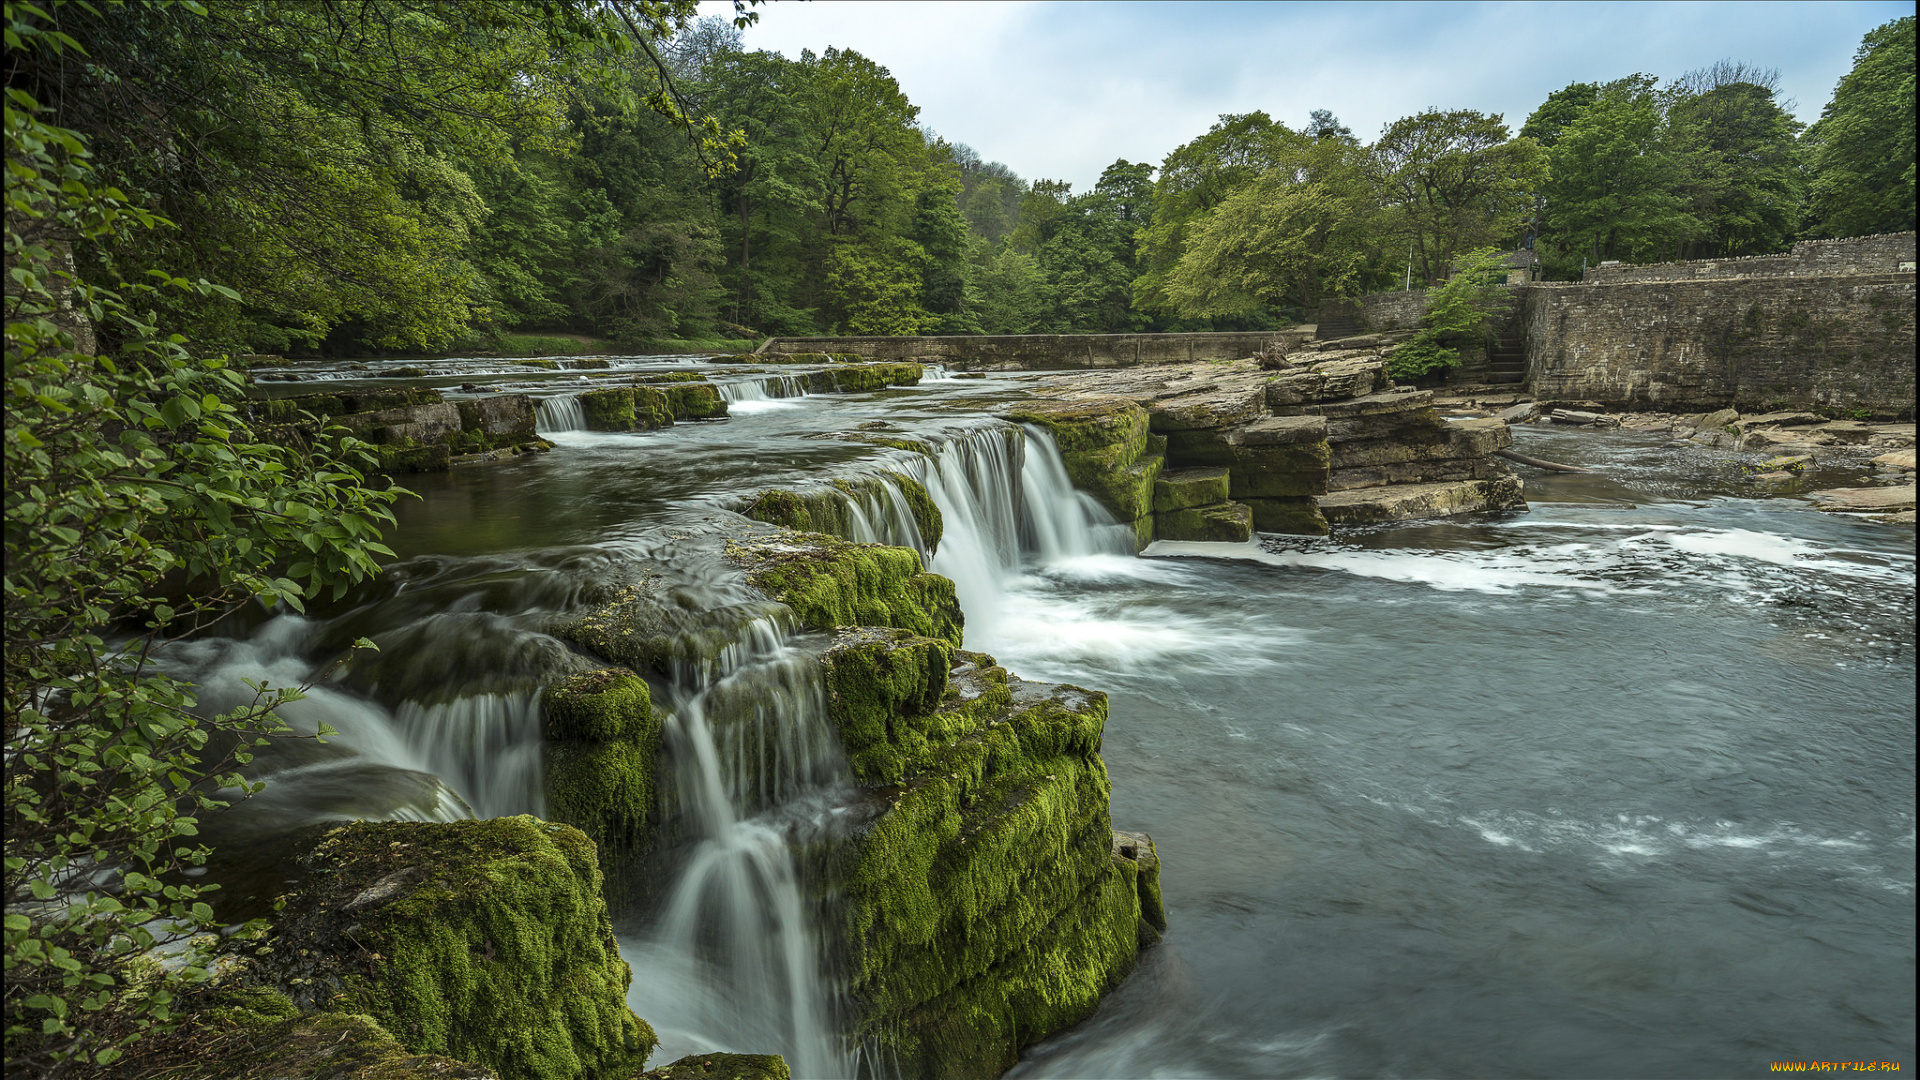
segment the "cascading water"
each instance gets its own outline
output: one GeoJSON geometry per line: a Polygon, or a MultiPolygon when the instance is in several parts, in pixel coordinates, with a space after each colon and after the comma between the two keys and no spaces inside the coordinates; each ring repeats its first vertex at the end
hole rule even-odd
{"type": "Polygon", "coordinates": [[[489,817],[528,814],[546,816],[541,763],[541,729],[539,692],[515,694],[486,694],[426,705],[408,700],[394,710],[393,722],[415,760],[462,795],[477,817],[489,817]]]}
{"type": "Polygon", "coordinates": [[[730,413],[740,414],[788,407],[792,403],[786,400],[807,396],[809,384],[804,376],[777,374],[719,381],[715,384],[722,398],[730,403],[730,413]]]}
{"type": "Polygon", "coordinates": [[[645,941],[624,946],[623,953],[638,973],[628,1002],[652,1023],[672,1057],[677,1053],[778,1048],[797,1076],[850,1076],[854,1069],[836,1033],[834,997],[821,965],[822,942],[792,854],[793,845],[828,836],[851,779],[828,719],[819,666],[814,656],[792,646],[786,627],[771,617],[751,620],[739,639],[710,663],[679,663],[666,727],[668,755],[672,762],[671,814],[695,841],[661,915],[645,941]]]}
{"type": "Polygon", "coordinates": [[[538,405],[536,415],[536,433],[545,434],[587,430],[583,408],[577,395],[560,395],[542,399],[538,405]]]}

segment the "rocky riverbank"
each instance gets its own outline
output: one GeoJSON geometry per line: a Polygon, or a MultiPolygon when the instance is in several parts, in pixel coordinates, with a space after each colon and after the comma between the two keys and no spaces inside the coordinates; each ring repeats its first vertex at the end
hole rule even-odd
{"type": "Polygon", "coordinates": [[[1613,412],[1592,401],[1541,401],[1495,388],[1444,395],[1436,403],[1452,415],[1496,419],[1508,424],[1547,425],[1572,429],[1637,431],[1669,436],[1674,449],[1736,456],[1757,496],[1804,498],[1819,510],[1855,515],[1884,524],[1915,524],[1915,424],[1830,417],[1799,409],[1747,414],[1729,408],[1707,413],[1613,412]]]}

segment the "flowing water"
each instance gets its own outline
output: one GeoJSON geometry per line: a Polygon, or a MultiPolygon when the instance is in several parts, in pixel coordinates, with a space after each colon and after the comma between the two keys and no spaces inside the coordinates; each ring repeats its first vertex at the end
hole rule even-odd
{"type": "Polygon", "coordinates": [[[801,1077],[874,1070],[867,1048],[848,1046],[806,853],[832,838],[850,780],[823,713],[814,638],[715,570],[711,539],[751,491],[891,468],[919,478],[944,513],[944,536],[931,546],[892,487],[868,486],[850,513],[856,538],[916,546],[958,586],[968,641],[1021,675],[1107,690],[1114,826],[1156,836],[1171,931],[1088,1022],[1029,1049],[1015,1075],[1060,1077],[1388,1075],[1723,1076],[1790,1060],[1914,1062],[1914,533],[1815,513],[1793,498],[1757,498],[1732,455],[1669,448],[1648,435],[1517,430],[1521,450],[1599,468],[1599,476],[1528,477],[1533,512],[1232,546],[1163,544],[1133,558],[1126,533],[1071,487],[1046,436],[984,419],[979,406],[1018,390],[1017,380],[944,380],[871,395],[799,395],[794,373],[718,372],[734,419],[630,436],[580,431],[571,372],[511,376],[539,394],[552,453],[409,479],[391,571],[335,608],[180,647],[170,660],[226,708],[248,696],[242,678],[320,682],[288,719],[341,730],[325,747],[298,743],[262,757],[267,792],[240,810],[261,822],[539,812],[537,685],[570,661],[543,624],[641,562],[669,578],[691,647],[655,697],[667,720],[669,853],[624,873],[666,880],[615,927],[636,975],[630,1002],[663,1036],[657,1062],[708,1049],[785,1052],[801,1077]],[[930,440],[932,457],[818,436],[879,422],[930,440]],[[383,653],[333,668],[345,645],[364,633],[383,653]]]}

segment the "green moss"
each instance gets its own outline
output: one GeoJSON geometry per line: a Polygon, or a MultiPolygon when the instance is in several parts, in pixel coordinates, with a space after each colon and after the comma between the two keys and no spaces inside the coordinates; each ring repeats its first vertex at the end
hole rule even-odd
{"type": "Polygon", "coordinates": [[[379,461],[379,471],[389,474],[448,471],[451,467],[452,448],[446,443],[423,447],[417,439],[407,439],[396,443],[376,444],[373,448],[379,461]]]}
{"type": "Polygon", "coordinates": [[[721,396],[718,388],[706,382],[669,384],[664,389],[672,418],[676,420],[706,419],[727,416],[728,404],[721,396]]]}
{"type": "Polygon", "coordinates": [[[1221,466],[1164,471],[1156,480],[1151,509],[1160,513],[1216,504],[1228,500],[1230,491],[1229,470],[1221,466]]]}
{"type": "Polygon", "coordinates": [[[656,1042],[652,1030],[624,1005],[631,973],[618,954],[601,895],[601,877],[591,839],[575,828],[523,816],[451,823],[396,822],[356,823],[330,832],[304,861],[309,885],[276,926],[277,937],[255,965],[292,988],[296,1002],[370,1016],[411,1051],[441,1053],[490,1066],[506,1078],[626,1077],[639,1070],[656,1042]]]}
{"type": "Polygon", "coordinates": [[[671,398],[664,389],[650,386],[636,386],[632,391],[634,401],[632,427],[637,430],[657,430],[671,426],[676,418],[671,398]]]}
{"type": "Polygon", "coordinates": [[[544,764],[549,817],[579,828],[607,854],[631,852],[646,847],[649,815],[655,800],[654,772],[662,725],[652,711],[647,683],[625,669],[603,669],[576,674],[546,689],[542,699],[544,733],[547,743],[544,764]]]}
{"type": "Polygon", "coordinates": [[[881,489],[890,487],[904,502],[920,536],[930,551],[936,549],[943,530],[943,517],[922,483],[903,472],[888,471],[878,474],[830,480],[832,490],[790,491],[772,488],[754,495],[741,512],[745,517],[802,532],[825,533],[845,539],[853,539],[852,505],[887,501],[891,497],[881,489]]]}
{"type": "Polygon", "coordinates": [[[707,376],[700,372],[666,372],[664,373],[649,373],[636,376],[636,381],[640,383],[651,384],[693,382],[702,382],[707,381],[707,376]]]}
{"type": "Polygon", "coordinates": [[[1160,540],[1241,543],[1251,540],[1254,528],[1252,511],[1247,505],[1235,502],[1224,502],[1209,506],[1168,511],[1155,514],[1155,534],[1160,540]]]}
{"type": "Polygon", "coordinates": [[[927,719],[935,713],[946,690],[955,649],[951,643],[902,631],[872,629],[843,632],[824,659],[830,714],[836,724],[856,778],[866,784],[895,783],[904,777],[924,755],[928,747],[927,719]]]}
{"type": "Polygon", "coordinates": [[[723,1053],[685,1056],[670,1064],[643,1074],[638,1080],[791,1080],[791,1072],[780,1055],[754,1055],[723,1053]]]}
{"type": "Polygon", "coordinates": [[[530,367],[551,370],[557,370],[561,367],[558,362],[552,359],[544,358],[524,358],[511,361],[517,366],[530,367]]]}
{"type": "Polygon", "coordinates": [[[375,378],[420,378],[426,376],[427,372],[419,367],[411,366],[404,366],[379,371],[374,373],[375,378]]]}
{"type": "Polygon", "coordinates": [[[894,627],[945,640],[957,646],[961,641],[963,619],[950,579],[923,572],[919,554],[911,549],[874,544],[857,544],[819,533],[793,533],[729,546],[729,554],[748,565],[751,583],[790,607],[807,627],[822,629],[862,626],[894,627]]]}
{"type": "Polygon", "coordinates": [[[869,787],[880,811],[844,854],[841,940],[847,945],[851,991],[860,1012],[855,1035],[884,1044],[906,1076],[996,1076],[1016,1059],[1019,1047],[1084,1018],[1130,968],[1142,939],[1139,864],[1117,858],[1107,815],[1109,782],[1098,752],[1106,714],[1105,696],[1067,687],[1042,687],[1014,680],[985,656],[961,653],[935,712],[912,716],[936,684],[937,643],[904,635],[844,635],[827,657],[835,720],[871,770],[887,747],[885,786],[869,787]]]}
{"type": "Polygon", "coordinates": [[[1250,507],[1255,530],[1262,532],[1305,535],[1327,535],[1330,531],[1327,520],[1314,499],[1310,497],[1288,498],[1248,498],[1243,501],[1250,507]]]}
{"type": "Polygon", "coordinates": [[[1098,397],[1065,401],[1045,400],[1021,403],[1009,409],[1005,416],[1016,423],[1037,425],[1047,430],[1063,454],[1124,448],[1114,455],[1115,463],[1130,464],[1145,450],[1148,436],[1148,413],[1131,399],[1116,397],[1098,397]]]}
{"type": "Polygon", "coordinates": [[[584,391],[578,397],[587,429],[598,431],[631,431],[635,421],[635,406],[634,391],[625,387],[584,391]]]}
{"type": "Polygon", "coordinates": [[[809,378],[809,390],[814,393],[857,392],[875,391],[891,387],[917,384],[923,376],[923,369],[919,364],[901,363],[863,363],[854,365],[832,368],[813,373],[809,378]]]}
{"type": "Polygon", "coordinates": [[[770,489],[757,493],[741,512],[749,518],[801,532],[826,533],[850,539],[851,523],[846,501],[834,492],[824,490],[800,493],[779,489],[770,489]]]}

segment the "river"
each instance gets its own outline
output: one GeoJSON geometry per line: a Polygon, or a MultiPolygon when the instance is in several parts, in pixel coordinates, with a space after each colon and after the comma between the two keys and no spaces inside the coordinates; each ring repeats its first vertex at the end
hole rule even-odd
{"type": "MultiPolygon", "coordinates": [[[[1062,481],[1045,438],[984,420],[983,406],[1021,392],[1018,378],[942,379],[879,394],[798,397],[791,381],[722,372],[733,418],[634,435],[552,430],[556,450],[496,465],[402,478],[421,497],[398,506],[397,563],[381,582],[306,620],[283,616],[175,653],[212,701],[237,699],[239,677],[311,678],[342,642],[367,633],[382,641],[383,659],[289,709],[298,724],[326,720],[344,733],[329,746],[263,757],[268,793],[236,814],[264,824],[360,815],[437,817],[539,811],[536,677],[554,645],[534,628],[635,559],[668,568],[694,606],[739,612],[736,659],[667,688],[671,751],[685,767],[704,736],[691,721],[721,682],[783,687],[762,710],[792,780],[747,798],[715,772],[701,834],[716,853],[673,864],[737,883],[660,890],[622,913],[617,930],[636,971],[634,1006],[662,1032],[659,1063],[698,1050],[784,1051],[804,1075],[872,1065],[831,1038],[837,1002],[804,891],[777,838],[825,817],[845,781],[792,669],[794,631],[708,580],[686,537],[724,525],[743,494],[893,460],[926,479],[949,524],[931,567],[957,580],[968,640],[1019,675],[1106,690],[1114,827],[1151,832],[1162,854],[1170,932],[1090,1021],[1029,1049],[1013,1076],[1721,1076],[1765,1072],[1772,1061],[1914,1061],[1915,999],[1915,547],[1913,531],[1821,515],[1793,498],[1757,498],[1731,453],[1672,448],[1650,434],[1516,429],[1517,450],[1595,468],[1599,476],[1528,476],[1532,512],[1229,545],[1158,544],[1141,557],[1062,481]],[[759,896],[751,958],[703,969],[684,920],[745,890],[759,896]],[[937,459],[817,436],[880,421],[933,439],[937,459]]],[[[542,423],[568,429],[574,376],[528,371],[512,377],[549,400],[542,423]]],[[[276,393],[356,376],[341,365],[309,365],[276,393]]],[[[475,361],[436,381],[505,377],[475,361]]]]}

